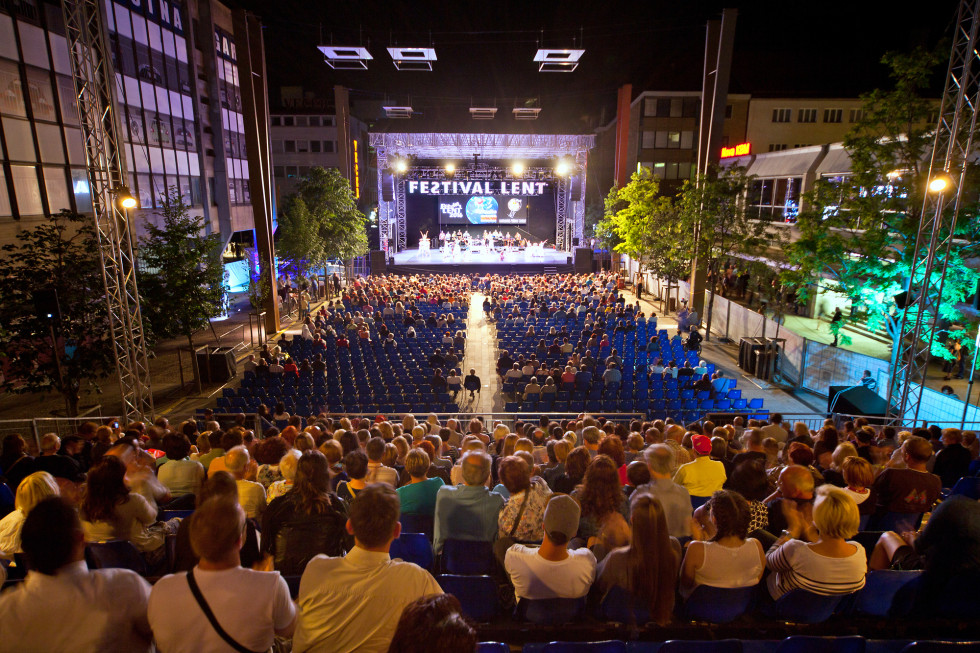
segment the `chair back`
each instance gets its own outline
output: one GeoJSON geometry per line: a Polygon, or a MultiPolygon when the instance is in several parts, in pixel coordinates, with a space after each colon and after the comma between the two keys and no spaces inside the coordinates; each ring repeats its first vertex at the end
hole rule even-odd
{"type": "Polygon", "coordinates": [[[146,575],[147,571],[146,562],[140,553],[132,543],[126,540],[114,540],[105,542],[86,544],[86,561],[90,569],[122,568],[131,570],[141,575],[146,575]]]}
{"type": "Polygon", "coordinates": [[[492,569],[493,559],[493,542],[448,539],[444,542],[441,554],[441,566],[444,573],[463,575],[489,575],[492,569]]]}
{"type": "Polygon", "coordinates": [[[508,644],[500,642],[480,642],[477,646],[477,653],[510,653],[510,647],[508,644]]]}
{"type": "Polygon", "coordinates": [[[922,513],[908,513],[888,512],[883,514],[874,516],[871,521],[871,529],[878,531],[893,531],[898,533],[902,533],[912,531],[917,531],[922,520],[922,513]]]}
{"type": "Polygon", "coordinates": [[[864,588],[855,594],[852,611],[857,614],[880,617],[901,616],[911,605],[902,608],[895,604],[895,598],[908,584],[915,581],[921,576],[922,572],[917,571],[874,570],[868,572],[864,588]]]}
{"type": "Polygon", "coordinates": [[[972,476],[970,477],[962,477],[956,482],[951,491],[951,496],[962,495],[974,500],[980,499],[980,477],[972,476]]]}
{"type": "Polygon", "coordinates": [[[980,653],[980,642],[976,641],[916,641],[909,644],[903,648],[901,653],[980,653]]]}
{"type": "Polygon", "coordinates": [[[443,591],[454,595],[459,600],[465,615],[478,623],[486,623],[498,615],[500,607],[496,582],[489,576],[473,576],[451,575],[438,575],[436,579],[443,591]]]}
{"type": "Polygon", "coordinates": [[[778,644],[775,653],[865,653],[866,645],[865,639],[860,636],[827,637],[815,636],[790,636],[778,644]]]}
{"type": "Polygon", "coordinates": [[[579,618],[584,614],[586,601],[584,597],[575,599],[563,598],[539,599],[521,599],[518,603],[515,613],[519,620],[541,625],[559,625],[568,623],[579,618]]]}
{"type": "Polygon", "coordinates": [[[758,586],[754,586],[742,588],[720,588],[704,585],[700,585],[695,588],[684,604],[684,618],[694,621],[714,623],[728,623],[740,617],[751,610],[753,606],[758,586]]]}
{"type": "Polygon", "coordinates": [[[431,541],[433,537],[434,524],[434,520],[431,515],[402,513],[399,518],[402,528],[402,533],[422,533],[431,541]]]}
{"type": "Polygon", "coordinates": [[[617,640],[606,640],[608,641],[588,642],[563,642],[559,641],[551,642],[541,648],[541,653],[626,653],[627,647],[625,642],[617,640]]]}
{"type": "Polygon", "coordinates": [[[431,570],[433,565],[433,554],[431,545],[427,537],[421,533],[403,533],[392,542],[389,554],[391,558],[399,558],[407,562],[411,562],[427,570],[431,570]]]}
{"type": "Polygon", "coordinates": [[[659,650],[660,653],[742,653],[743,648],[741,640],[733,639],[724,639],[726,640],[708,641],[669,640],[662,645],[659,650]]]}
{"type": "Polygon", "coordinates": [[[814,624],[823,622],[830,618],[846,595],[821,595],[799,589],[795,589],[785,594],[772,606],[770,615],[781,620],[796,623],[814,624]]]}
{"type": "Polygon", "coordinates": [[[602,619],[608,621],[627,624],[645,624],[650,621],[649,606],[641,600],[633,598],[627,589],[617,585],[612,587],[602,599],[599,606],[599,612],[602,619]]]}

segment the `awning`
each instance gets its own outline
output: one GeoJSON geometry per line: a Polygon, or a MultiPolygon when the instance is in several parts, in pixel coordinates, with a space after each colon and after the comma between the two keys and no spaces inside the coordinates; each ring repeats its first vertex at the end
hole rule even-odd
{"type": "Polygon", "coordinates": [[[799,177],[804,175],[821,155],[823,146],[812,146],[803,148],[758,154],[748,170],[748,174],[761,178],[788,177],[799,177]]]}
{"type": "Polygon", "coordinates": [[[849,154],[840,143],[830,145],[826,156],[817,167],[816,173],[818,177],[823,176],[832,176],[849,173],[851,166],[849,154]]]}

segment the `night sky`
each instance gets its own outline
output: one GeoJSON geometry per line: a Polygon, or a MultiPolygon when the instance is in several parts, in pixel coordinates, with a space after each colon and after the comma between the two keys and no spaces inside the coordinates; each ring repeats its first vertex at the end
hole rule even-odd
{"type": "MultiPolygon", "coordinates": [[[[632,82],[635,95],[642,90],[699,90],[702,70],[706,19],[719,17],[723,2],[667,2],[619,3],[606,1],[432,2],[236,0],[263,18],[273,105],[278,103],[277,85],[300,85],[322,97],[331,97],[334,83],[351,87],[353,103],[369,99],[413,106],[419,112],[457,112],[466,118],[468,106],[498,106],[502,114],[534,97],[543,109],[537,131],[568,129],[585,132],[613,118],[617,86],[632,82]],[[367,71],[333,71],[315,48],[318,43],[367,46],[375,58],[367,71]],[[577,71],[570,74],[541,74],[532,59],[537,47],[562,48],[580,45],[587,50],[577,71]],[[439,59],[432,73],[396,71],[385,47],[435,47],[439,59]]],[[[888,83],[880,58],[888,50],[908,51],[918,45],[934,47],[949,36],[957,4],[952,0],[906,3],[855,2],[740,2],[730,91],[761,96],[852,97],[888,83]]],[[[936,74],[936,95],[940,94],[943,69],[936,74]]]]}

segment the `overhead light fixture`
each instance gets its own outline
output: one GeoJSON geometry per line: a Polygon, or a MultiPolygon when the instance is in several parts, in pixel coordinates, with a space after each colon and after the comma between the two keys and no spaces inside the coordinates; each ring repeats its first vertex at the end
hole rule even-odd
{"type": "Polygon", "coordinates": [[[445,166],[445,170],[446,174],[451,176],[451,175],[455,174],[456,168],[455,164],[451,163],[447,163],[445,166]]]}
{"type": "Polygon", "coordinates": [[[432,71],[432,62],[437,60],[436,54],[434,48],[411,48],[391,47],[386,49],[390,55],[397,70],[402,71],[432,71]]]}
{"type": "Polygon", "coordinates": [[[367,70],[367,62],[374,59],[367,49],[359,46],[318,46],[318,50],[324,55],[326,63],[336,70],[367,70]]]}
{"type": "Polygon", "coordinates": [[[560,159],[557,164],[555,168],[556,174],[560,176],[564,176],[568,175],[571,171],[572,165],[565,159],[560,159]]]}
{"type": "Polygon", "coordinates": [[[383,106],[382,108],[386,113],[386,117],[390,119],[410,119],[414,112],[412,106],[383,106]]]}
{"type": "Polygon", "coordinates": [[[525,167],[523,163],[518,161],[513,163],[511,169],[512,174],[518,177],[522,175],[525,171],[525,167]]]}
{"type": "Polygon", "coordinates": [[[496,107],[471,107],[469,110],[472,119],[477,120],[493,120],[498,110],[496,107]]]}
{"type": "Polygon", "coordinates": [[[133,196],[128,186],[121,186],[111,191],[116,197],[120,207],[127,210],[138,208],[138,202],[135,196],[133,196]]]}
{"type": "Polygon", "coordinates": [[[933,178],[929,183],[928,186],[929,191],[936,193],[940,193],[944,192],[953,185],[952,179],[946,173],[941,173],[933,178]]]}
{"type": "Polygon", "coordinates": [[[585,49],[538,49],[533,60],[539,63],[539,72],[564,72],[568,73],[572,72],[577,68],[579,60],[585,52],[585,49]]]}
{"type": "Polygon", "coordinates": [[[393,170],[400,174],[405,174],[408,170],[408,163],[404,158],[399,158],[394,161],[392,165],[393,170]]]}
{"type": "Polygon", "coordinates": [[[515,120],[536,120],[542,108],[523,107],[513,108],[513,115],[515,120]]]}

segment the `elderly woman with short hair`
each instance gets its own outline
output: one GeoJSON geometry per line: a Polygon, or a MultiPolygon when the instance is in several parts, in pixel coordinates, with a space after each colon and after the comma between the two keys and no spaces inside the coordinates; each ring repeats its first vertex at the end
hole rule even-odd
{"type": "Polygon", "coordinates": [[[302,454],[298,449],[289,449],[282,457],[279,462],[278,468],[283,478],[270,484],[267,491],[267,502],[271,503],[274,499],[284,495],[292,489],[296,473],[298,462],[302,454]]]}
{"type": "Polygon", "coordinates": [[[427,474],[430,466],[430,456],[421,448],[412,448],[405,458],[405,470],[410,478],[408,483],[398,488],[397,492],[401,501],[401,513],[434,516],[436,495],[444,483],[440,477],[428,478],[427,474]]]}

